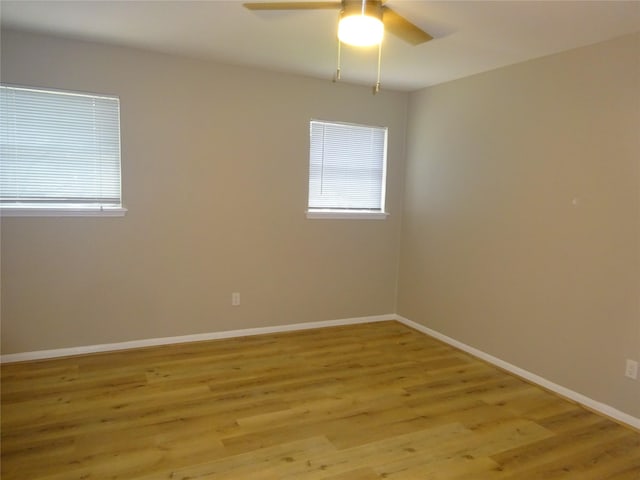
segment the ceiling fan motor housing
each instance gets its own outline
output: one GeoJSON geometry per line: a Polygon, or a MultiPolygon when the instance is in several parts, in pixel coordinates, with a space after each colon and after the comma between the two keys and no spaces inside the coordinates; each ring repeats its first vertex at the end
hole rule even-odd
{"type": "Polygon", "coordinates": [[[379,0],[343,0],[341,15],[342,18],[353,15],[362,15],[372,17],[382,21],[382,2],[379,0]]]}

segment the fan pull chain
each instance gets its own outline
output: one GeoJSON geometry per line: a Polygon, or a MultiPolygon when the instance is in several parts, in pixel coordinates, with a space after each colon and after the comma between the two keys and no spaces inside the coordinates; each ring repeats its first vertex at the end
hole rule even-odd
{"type": "MultiPolygon", "coordinates": [[[[382,42],[378,46],[377,76],[376,83],[373,89],[373,95],[374,95],[380,92],[381,84],[381,62],[382,42]]],[[[341,46],[342,42],[338,39],[337,60],[337,66],[336,73],[333,79],[334,83],[341,80],[341,46]]]]}
{"type": "Polygon", "coordinates": [[[381,58],[382,42],[380,42],[378,46],[379,47],[378,52],[377,76],[377,80],[375,85],[373,88],[373,95],[375,95],[380,91],[380,87],[381,83],[380,84],[381,72],[381,58]]]}
{"type": "Polygon", "coordinates": [[[337,67],[336,74],[333,80],[333,82],[338,82],[341,78],[341,42],[342,41],[338,40],[338,46],[337,63],[337,67]]]}

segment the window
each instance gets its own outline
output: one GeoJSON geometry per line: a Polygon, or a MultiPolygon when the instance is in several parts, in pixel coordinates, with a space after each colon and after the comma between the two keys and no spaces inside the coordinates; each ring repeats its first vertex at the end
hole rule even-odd
{"type": "Polygon", "coordinates": [[[46,90],[27,87],[0,85],[0,210],[3,215],[31,216],[56,215],[122,215],[126,210],[122,208],[121,187],[119,98],[110,96],[46,90]]]}
{"type": "Polygon", "coordinates": [[[310,125],[310,160],[308,218],[384,218],[386,173],[387,128],[371,126],[311,120],[310,125]]]}

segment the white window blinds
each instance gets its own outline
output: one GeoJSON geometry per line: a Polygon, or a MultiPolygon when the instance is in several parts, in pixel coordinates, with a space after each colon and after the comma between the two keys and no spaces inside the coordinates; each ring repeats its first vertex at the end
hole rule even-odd
{"type": "Polygon", "coordinates": [[[328,122],[312,120],[310,126],[310,147],[309,210],[349,210],[379,212],[384,211],[384,203],[386,176],[386,156],[387,128],[381,127],[328,122]]]}
{"type": "Polygon", "coordinates": [[[18,208],[80,208],[97,209],[121,207],[121,186],[119,101],[117,97],[103,96],[2,85],[0,89],[0,205],[3,209],[18,208]]]}

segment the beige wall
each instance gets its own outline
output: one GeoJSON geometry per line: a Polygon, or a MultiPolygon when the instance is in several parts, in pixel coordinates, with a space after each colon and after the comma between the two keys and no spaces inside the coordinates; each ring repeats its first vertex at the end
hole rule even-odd
{"type": "Polygon", "coordinates": [[[405,196],[397,313],[562,385],[640,418],[640,383],[623,377],[625,357],[640,360],[640,35],[635,35],[516,65],[416,92],[410,97],[405,196]]]}
{"type": "Polygon", "coordinates": [[[373,98],[370,89],[133,50],[5,31],[2,36],[2,82],[114,94],[121,98],[123,194],[128,213],[124,218],[2,218],[2,354],[284,324],[393,313],[395,308],[407,94],[385,91],[373,98]],[[311,117],[389,126],[388,219],[381,221],[307,220],[305,216],[308,176],[308,123],[311,117]],[[230,307],[231,292],[241,292],[241,307],[230,307]]]}

